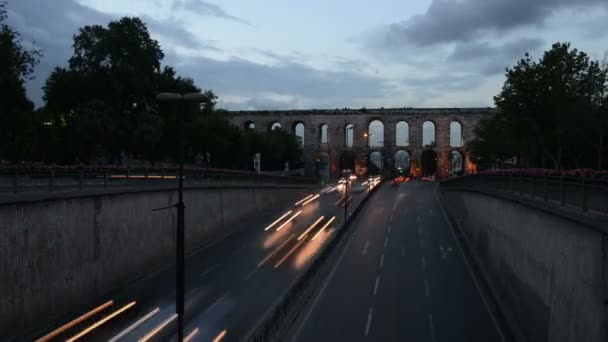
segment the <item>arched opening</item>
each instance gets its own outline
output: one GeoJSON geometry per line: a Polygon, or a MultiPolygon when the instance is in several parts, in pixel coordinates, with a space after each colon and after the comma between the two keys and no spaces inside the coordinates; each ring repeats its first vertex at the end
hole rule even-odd
{"type": "Polygon", "coordinates": [[[384,147],[384,124],[378,120],[374,120],[369,123],[368,129],[368,147],[384,147]]]}
{"type": "Polygon", "coordinates": [[[295,135],[296,139],[300,146],[304,146],[304,142],[305,128],[304,124],[302,122],[298,122],[294,124],[293,129],[293,134],[295,135]]]}
{"type": "Polygon", "coordinates": [[[330,175],[330,163],[329,154],[326,152],[320,152],[316,161],[317,163],[317,167],[318,177],[324,181],[324,182],[328,182],[330,175]]]}
{"type": "Polygon", "coordinates": [[[425,121],[423,124],[422,128],[423,128],[422,146],[435,146],[436,141],[435,140],[435,124],[431,121],[425,121]]]}
{"type": "Polygon", "coordinates": [[[462,147],[463,145],[462,132],[462,126],[459,122],[455,121],[452,121],[450,125],[450,146],[453,147],[462,147]]]}
{"type": "Polygon", "coordinates": [[[374,151],[369,154],[368,170],[368,175],[376,175],[381,174],[381,171],[383,167],[383,161],[382,154],[378,151],[374,151]]]}
{"type": "Polygon", "coordinates": [[[348,170],[349,170],[354,173],[355,171],[356,156],[354,152],[350,151],[346,151],[342,153],[340,161],[340,165],[341,171],[348,170]]]}
{"type": "Polygon", "coordinates": [[[408,123],[404,121],[401,121],[396,124],[396,146],[408,146],[409,144],[409,127],[408,123]]]}
{"type": "Polygon", "coordinates": [[[397,174],[408,175],[410,172],[410,157],[408,152],[404,150],[400,150],[395,153],[395,168],[397,172],[397,174]]]}
{"type": "Polygon", "coordinates": [[[320,127],[320,143],[323,144],[328,144],[328,125],[324,124],[323,123],[320,127]]]}
{"type": "Polygon", "coordinates": [[[458,151],[452,151],[451,154],[450,162],[451,166],[451,171],[452,175],[461,175],[463,172],[463,161],[462,154],[458,151]]]}
{"type": "Polygon", "coordinates": [[[437,170],[437,155],[435,151],[430,150],[426,150],[422,152],[421,161],[421,174],[424,176],[431,176],[435,174],[437,170]]]}
{"type": "Polygon", "coordinates": [[[275,121],[270,123],[268,129],[272,131],[273,130],[283,129],[280,123],[275,121]]]}
{"type": "Polygon", "coordinates": [[[353,147],[354,139],[354,125],[352,124],[347,124],[345,127],[345,142],[344,142],[346,147],[353,147]]]}
{"type": "Polygon", "coordinates": [[[246,121],[245,124],[245,129],[251,129],[251,130],[255,129],[255,123],[252,121],[246,121]]]}

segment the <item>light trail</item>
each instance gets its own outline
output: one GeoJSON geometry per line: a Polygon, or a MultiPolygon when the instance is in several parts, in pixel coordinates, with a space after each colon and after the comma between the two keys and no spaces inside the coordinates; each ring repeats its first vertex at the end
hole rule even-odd
{"type": "Polygon", "coordinates": [[[304,206],[316,199],[320,197],[320,195],[318,194],[309,199],[301,205],[304,206]]]}
{"type": "Polygon", "coordinates": [[[73,320],[67,323],[48,334],[36,340],[35,342],[45,342],[49,341],[65,331],[73,327],[83,321],[113,305],[113,300],[111,300],[95,308],[73,320]]]}
{"type": "Polygon", "coordinates": [[[307,196],[301,200],[295,203],[296,206],[314,196],[311,194],[307,196]]]}
{"type": "Polygon", "coordinates": [[[134,330],[138,327],[142,325],[145,321],[154,316],[161,310],[158,307],[153,310],[134,323],[118,334],[108,341],[109,342],[116,342],[134,330]]]}
{"type": "Polygon", "coordinates": [[[269,230],[271,228],[276,224],[279,222],[291,213],[292,211],[290,210],[278,219],[276,220],[263,230],[265,231],[269,230]]]}
{"type": "Polygon", "coordinates": [[[227,332],[227,330],[224,330],[218,334],[213,340],[213,342],[219,342],[226,336],[227,332]]]}
{"type": "Polygon", "coordinates": [[[138,340],[138,342],[144,342],[148,341],[153,337],[166,326],[170,323],[177,318],[177,314],[174,314],[164,321],[162,323],[147,334],[145,336],[138,340]]]}
{"type": "Polygon", "coordinates": [[[283,228],[294,219],[303,212],[300,210],[291,217],[284,223],[279,227],[275,230],[278,231],[279,231],[283,228]]]}
{"type": "Polygon", "coordinates": [[[324,216],[321,216],[312,224],[299,236],[297,240],[299,241],[309,233],[315,226],[319,224],[319,222],[323,220],[324,218],[324,216]]]}
{"type": "Polygon", "coordinates": [[[119,309],[107,316],[83,330],[79,333],[68,339],[67,342],[73,342],[77,340],[86,335],[92,331],[120,314],[125,311],[134,306],[137,302],[133,301],[119,309]]]}
{"type": "Polygon", "coordinates": [[[292,248],[289,252],[274,265],[274,268],[278,268],[296,249],[306,240],[301,240],[294,246],[292,248]]]}
{"type": "Polygon", "coordinates": [[[199,327],[197,327],[185,337],[183,341],[185,342],[189,342],[200,332],[199,327]]]}
{"type": "Polygon", "coordinates": [[[292,239],[296,236],[294,235],[292,235],[277,248],[266,257],[259,263],[258,262],[258,267],[262,266],[265,263],[271,258],[282,248],[292,239]]]}
{"type": "Polygon", "coordinates": [[[334,215],[323,227],[320,228],[320,229],[313,237],[311,240],[311,241],[316,239],[318,235],[332,223],[336,218],[334,215]]]}

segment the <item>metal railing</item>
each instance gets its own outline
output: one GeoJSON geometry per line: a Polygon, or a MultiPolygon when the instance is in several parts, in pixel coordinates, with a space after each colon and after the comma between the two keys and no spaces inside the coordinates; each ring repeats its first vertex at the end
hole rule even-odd
{"type": "Polygon", "coordinates": [[[441,187],[461,187],[500,192],[524,198],[541,201],[586,212],[590,211],[595,213],[608,214],[608,180],[556,176],[489,175],[479,174],[473,174],[450,179],[441,182],[441,187]]]}
{"type": "MultiPolygon", "coordinates": [[[[63,168],[43,170],[29,169],[23,170],[16,168],[0,168],[0,193],[13,194],[37,192],[54,192],[72,190],[94,190],[123,187],[169,186],[177,186],[177,168],[137,168],[85,169],[63,168]]],[[[244,183],[263,184],[314,184],[316,179],[305,177],[283,176],[252,172],[218,169],[188,168],[184,170],[184,181],[187,186],[206,185],[236,185],[244,183]]]]}

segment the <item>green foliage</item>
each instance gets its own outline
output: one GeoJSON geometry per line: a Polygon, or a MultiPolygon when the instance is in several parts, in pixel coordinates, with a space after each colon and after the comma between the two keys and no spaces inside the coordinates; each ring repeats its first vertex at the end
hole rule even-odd
{"type": "Polygon", "coordinates": [[[533,167],[549,165],[554,168],[592,166],[602,167],[602,155],[603,143],[599,144],[607,132],[606,95],[608,91],[606,83],[608,70],[597,61],[593,61],[583,52],[571,48],[569,43],[557,43],[536,62],[527,53],[513,68],[506,69],[506,80],[501,91],[494,99],[499,111],[494,117],[482,120],[476,128],[477,139],[470,144],[473,160],[484,166],[502,163],[516,156],[519,166],[533,167]],[[597,159],[591,157],[593,148],[598,149],[597,159]],[[599,142],[594,148],[594,142],[599,142]]]}

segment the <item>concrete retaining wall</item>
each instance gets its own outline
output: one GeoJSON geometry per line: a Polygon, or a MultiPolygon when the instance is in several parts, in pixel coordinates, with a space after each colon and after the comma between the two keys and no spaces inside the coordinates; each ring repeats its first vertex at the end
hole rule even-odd
{"type": "Polygon", "coordinates": [[[508,200],[473,192],[459,191],[445,191],[444,196],[444,205],[449,213],[456,221],[486,274],[499,303],[520,339],[537,342],[546,341],[607,341],[607,272],[608,237],[602,231],[508,200]]]}
{"type": "MultiPolygon", "coordinates": [[[[34,321],[47,321],[65,314],[67,309],[78,307],[145,275],[173,263],[175,246],[175,210],[152,211],[152,209],[173,205],[178,198],[175,191],[152,191],[82,197],[62,198],[26,203],[0,204],[0,337],[30,327],[34,321]]],[[[209,241],[226,235],[231,222],[244,219],[258,211],[290,203],[311,191],[308,187],[279,187],[186,189],[184,196],[186,206],[186,248],[191,251],[209,241]]]]}

